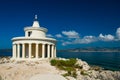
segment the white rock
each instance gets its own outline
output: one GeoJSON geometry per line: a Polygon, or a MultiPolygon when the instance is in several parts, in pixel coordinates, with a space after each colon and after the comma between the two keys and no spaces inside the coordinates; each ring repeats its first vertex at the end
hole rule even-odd
{"type": "Polygon", "coordinates": [[[77,66],[82,67],[83,70],[89,70],[90,68],[90,67],[86,62],[79,59],[77,59],[77,61],[75,65],[79,65],[77,66]]]}
{"type": "Polygon", "coordinates": [[[30,78],[29,80],[68,80],[63,77],[63,76],[55,74],[39,74],[37,75],[36,75],[30,78]]]}
{"type": "Polygon", "coordinates": [[[69,80],[77,80],[75,78],[70,76],[66,76],[66,79],[69,80]]]}

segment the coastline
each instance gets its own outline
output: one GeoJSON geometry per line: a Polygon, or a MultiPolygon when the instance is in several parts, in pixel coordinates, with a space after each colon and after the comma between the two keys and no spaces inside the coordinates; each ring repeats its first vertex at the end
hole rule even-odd
{"type": "MultiPolygon", "coordinates": [[[[59,54],[56,56],[60,57],[71,58],[77,58],[81,59],[85,61],[91,65],[94,65],[103,67],[105,69],[110,70],[114,70],[112,71],[116,70],[120,70],[119,66],[120,64],[119,65],[120,60],[119,62],[120,53],[116,52],[115,53],[109,52],[111,53],[107,52],[105,52],[109,54],[105,54],[104,52],[80,52],[82,53],[78,52],[56,52],[59,54]]],[[[9,53],[3,52],[4,55],[0,57],[8,57],[9,55],[12,56],[10,51],[9,53]]]]}
{"type": "MultiPolygon", "coordinates": [[[[80,59],[76,59],[75,65],[77,65],[74,70],[75,70],[74,77],[72,74],[74,73],[67,75],[64,74],[67,74],[68,74],[68,72],[64,70],[61,70],[56,67],[51,65],[50,63],[51,59],[44,60],[28,61],[23,61],[25,60],[21,61],[11,60],[10,56],[5,58],[1,58],[0,61],[0,77],[4,80],[31,80],[40,79],[40,75],[41,76],[44,78],[41,79],[46,80],[53,80],[51,79],[52,77],[56,77],[55,78],[54,80],[87,80],[85,79],[90,80],[101,80],[105,79],[106,80],[110,80],[110,77],[113,80],[119,80],[120,78],[120,71],[115,71],[105,70],[100,67],[96,66],[90,67],[92,66],[89,66],[87,62],[83,61],[80,59]],[[47,79],[44,77],[42,76],[48,76],[50,77],[49,79],[47,79]],[[48,75],[51,75],[51,78],[50,76],[48,75]],[[64,75],[65,75],[66,76],[62,76],[64,75]]],[[[56,60],[59,60],[66,61],[70,59],[60,58],[56,58],[56,60]]]]}
{"type": "MultiPolygon", "coordinates": [[[[120,52],[120,51],[65,51],[68,52],[89,52],[87,53],[92,52],[103,52],[107,53],[114,52],[120,52]]],[[[64,51],[60,51],[58,52],[62,52],[64,51]]]]}
{"type": "Polygon", "coordinates": [[[58,50],[58,52],[120,52],[120,47],[86,47],[84,48],[74,48],[68,49],[58,50]]]}

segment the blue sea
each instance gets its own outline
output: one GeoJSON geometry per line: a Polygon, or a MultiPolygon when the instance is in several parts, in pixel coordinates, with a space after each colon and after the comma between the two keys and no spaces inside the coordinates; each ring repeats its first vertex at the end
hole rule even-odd
{"type": "Polygon", "coordinates": [[[119,70],[120,72],[120,52],[58,52],[57,56],[59,57],[70,58],[78,58],[84,61],[85,61],[90,65],[94,65],[102,67],[105,69],[114,70],[119,70]]]}
{"type": "MultiPolygon", "coordinates": [[[[85,61],[90,65],[94,65],[102,67],[105,69],[114,70],[119,70],[120,72],[120,52],[57,52],[57,57],[66,58],[78,58],[84,61],[85,61]]],[[[12,56],[12,52],[0,52],[0,56],[12,56]]]]}

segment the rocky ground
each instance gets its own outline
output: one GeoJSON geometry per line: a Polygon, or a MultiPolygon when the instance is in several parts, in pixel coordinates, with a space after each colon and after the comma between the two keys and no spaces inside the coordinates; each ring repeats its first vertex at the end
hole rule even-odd
{"type": "MultiPolygon", "coordinates": [[[[51,66],[50,64],[50,60],[44,60],[40,61],[42,60],[34,61],[19,61],[11,60],[11,59],[7,57],[8,58],[1,58],[0,61],[0,80],[120,80],[120,71],[115,71],[103,70],[102,68],[98,67],[90,67],[86,62],[79,59],[77,59],[76,65],[78,65],[78,69],[77,67],[75,71],[76,77],[69,76],[65,76],[63,77],[62,75],[68,72],[61,70],[60,70],[54,66],[51,66]]],[[[66,60],[67,59],[62,59],[62,60],[66,60]]],[[[61,58],[59,59],[61,60],[61,58]]]]}
{"type": "Polygon", "coordinates": [[[50,65],[49,60],[44,60],[40,61],[42,60],[38,61],[40,60],[36,61],[20,61],[10,60],[10,58],[4,58],[0,59],[0,80],[51,80],[50,78],[55,78],[54,74],[55,76],[56,74],[57,80],[65,80],[65,79],[64,77],[60,75],[60,71],[55,68],[55,67],[50,65]],[[35,76],[37,75],[41,76],[42,75],[47,75],[43,77],[47,78],[46,77],[49,79],[39,79],[41,77],[35,76]],[[48,74],[52,76],[50,77],[48,75],[48,74]],[[37,77],[38,79],[36,79],[37,77]]]}
{"type": "Polygon", "coordinates": [[[75,80],[120,80],[120,71],[116,71],[104,70],[101,68],[97,66],[91,67],[85,62],[80,60],[79,58],[77,61],[77,65],[78,63],[80,67],[81,65],[83,68],[76,71],[77,75],[77,76],[75,80]]]}

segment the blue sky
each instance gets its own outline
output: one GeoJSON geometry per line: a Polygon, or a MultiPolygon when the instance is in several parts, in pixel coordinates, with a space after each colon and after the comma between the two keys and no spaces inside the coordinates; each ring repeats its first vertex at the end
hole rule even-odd
{"type": "Polygon", "coordinates": [[[0,0],[0,48],[4,49],[5,48],[11,48],[12,44],[11,38],[19,36],[24,36],[24,27],[33,25],[32,24],[34,19],[34,15],[37,14],[41,26],[46,28],[50,31],[47,33],[49,37],[52,37],[57,39],[57,49],[77,48],[80,47],[120,47],[120,1],[118,0],[0,0]]]}

